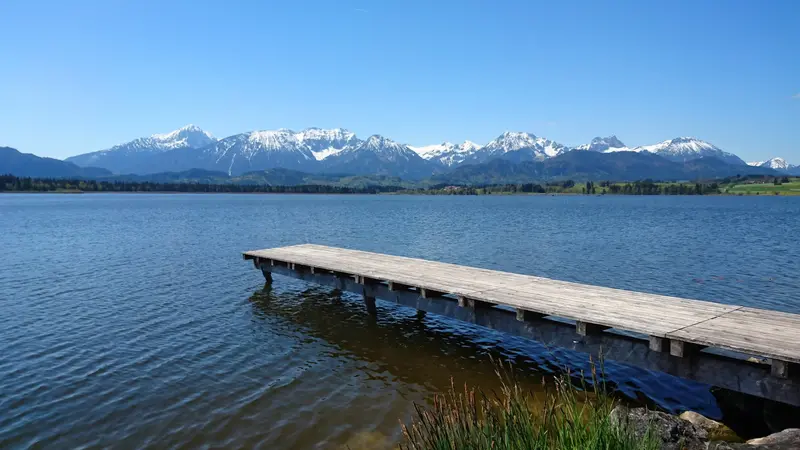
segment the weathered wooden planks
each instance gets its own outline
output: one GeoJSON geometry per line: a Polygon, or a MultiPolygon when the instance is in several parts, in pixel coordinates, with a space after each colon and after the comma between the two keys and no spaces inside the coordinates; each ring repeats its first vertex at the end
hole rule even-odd
{"type": "Polygon", "coordinates": [[[308,244],[245,252],[245,258],[277,261],[291,268],[342,273],[373,282],[388,282],[392,289],[417,288],[424,299],[446,294],[454,295],[464,307],[487,306],[494,304],[509,306],[523,312],[518,316],[521,321],[543,316],[555,316],[575,320],[578,334],[598,333],[607,327],[642,333],[650,337],[650,348],[654,351],[669,352],[676,356],[687,356],[701,347],[714,347],[773,358],[773,374],[786,375],[789,363],[800,363],[800,315],[573,283],[532,276],[361,251],[308,244]]]}

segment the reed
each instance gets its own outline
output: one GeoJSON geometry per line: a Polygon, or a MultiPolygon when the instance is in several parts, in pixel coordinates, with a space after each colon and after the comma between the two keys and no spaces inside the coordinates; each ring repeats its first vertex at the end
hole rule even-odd
{"type": "Polygon", "coordinates": [[[631,429],[610,420],[610,414],[617,402],[606,391],[605,384],[598,380],[596,368],[592,363],[591,383],[582,375],[577,386],[571,382],[569,374],[558,377],[545,391],[544,398],[539,398],[521,388],[514,378],[513,371],[499,364],[496,371],[501,382],[499,391],[487,395],[473,388],[464,387],[463,391],[457,391],[453,382],[447,393],[435,397],[431,405],[415,405],[416,413],[411,423],[403,426],[403,441],[399,448],[406,450],[540,450],[657,450],[661,445],[651,431],[639,436],[631,429]]]}

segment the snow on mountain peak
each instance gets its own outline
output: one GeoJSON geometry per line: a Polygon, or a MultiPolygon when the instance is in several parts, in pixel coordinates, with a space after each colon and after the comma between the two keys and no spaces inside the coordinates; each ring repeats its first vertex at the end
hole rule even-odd
{"type": "Polygon", "coordinates": [[[185,140],[206,140],[210,142],[216,140],[212,134],[193,124],[190,124],[168,133],[160,134],[154,134],[150,136],[154,140],[162,142],[167,142],[185,140]]]}
{"type": "Polygon", "coordinates": [[[437,144],[419,147],[409,146],[409,148],[425,159],[430,159],[438,156],[442,154],[454,151],[457,147],[452,143],[447,141],[440,144],[437,144]]]}
{"type": "Polygon", "coordinates": [[[360,148],[376,151],[403,151],[409,148],[404,145],[400,144],[392,140],[379,135],[371,135],[360,148]]]}
{"type": "Polygon", "coordinates": [[[781,170],[786,170],[792,167],[786,160],[780,157],[774,157],[762,162],[757,165],[763,167],[767,167],[772,169],[781,170]]]}
{"type": "Polygon", "coordinates": [[[539,137],[527,132],[513,132],[507,131],[486,145],[483,149],[493,156],[521,150],[531,150],[534,159],[543,159],[559,155],[568,150],[565,146],[545,138],[539,137]]]}
{"type": "Polygon", "coordinates": [[[712,144],[693,137],[679,137],[661,142],[657,144],[636,147],[630,149],[606,150],[606,152],[617,151],[649,152],[673,161],[682,162],[704,157],[713,157],[730,164],[736,164],[745,165],[746,163],[737,156],[722,150],[712,144]]]}
{"type": "Polygon", "coordinates": [[[199,148],[207,146],[217,141],[217,140],[211,133],[207,132],[196,126],[191,124],[167,133],[159,134],[154,134],[148,137],[139,138],[123,144],[118,144],[107,150],[101,152],[147,152],[163,152],[180,148],[199,148]]]}
{"type": "Polygon", "coordinates": [[[592,151],[601,152],[608,152],[625,151],[629,150],[626,145],[619,140],[615,135],[613,135],[606,137],[596,137],[588,144],[583,144],[572,149],[575,150],[592,151]]]}
{"type": "Polygon", "coordinates": [[[349,141],[355,139],[355,133],[342,128],[328,129],[324,129],[312,127],[305,129],[300,132],[296,133],[297,138],[301,141],[328,140],[329,141],[349,141]]]}
{"type": "Polygon", "coordinates": [[[280,129],[278,130],[272,130],[254,131],[249,134],[249,141],[260,144],[265,148],[270,150],[283,148],[289,146],[296,146],[299,142],[298,140],[292,131],[287,129],[280,129]]]}
{"type": "Polygon", "coordinates": [[[482,146],[474,142],[467,140],[466,140],[461,144],[460,148],[461,148],[465,151],[471,151],[476,150],[482,147],[482,146]]]}
{"type": "Polygon", "coordinates": [[[467,140],[461,144],[457,145],[447,141],[440,144],[431,145],[419,147],[408,147],[423,158],[428,160],[437,161],[447,166],[453,166],[461,163],[470,155],[482,148],[481,146],[471,141],[467,140]]]}

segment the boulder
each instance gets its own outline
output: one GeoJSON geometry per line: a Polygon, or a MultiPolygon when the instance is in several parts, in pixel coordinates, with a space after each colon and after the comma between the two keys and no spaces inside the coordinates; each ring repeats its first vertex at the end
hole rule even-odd
{"type": "Polygon", "coordinates": [[[629,408],[618,404],[611,413],[610,417],[611,423],[631,431],[639,438],[643,438],[649,431],[655,434],[661,442],[661,450],[706,450],[708,437],[707,431],[689,422],[668,414],[656,411],[650,411],[645,408],[629,408]]]}
{"type": "Polygon", "coordinates": [[[747,444],[758,446],[770,445],[775,446],[783,446],[776,448],[787,449],[800,449],[800,428],[789,428],[777,433],[772,434],[765,437],[748,440],[747,444]]]}
{"type": "Polygon", "coordinates": [[[708,434],[708,439],[711,441],[738,442],[744,442],[732,429],[721,423],[706,417],[698,413],[691,411],[686,411],[679,416],[679,418],[689,422],[696,426],[705,430],[708,434]]]}
{"type": "Polygon", "coordinates": [[[765,437],[749,440],[745,443],[712,442],[708,444],[708,450],[795,450],[800,449],[800,429],[788,429],[770,435],[765,437]]]}

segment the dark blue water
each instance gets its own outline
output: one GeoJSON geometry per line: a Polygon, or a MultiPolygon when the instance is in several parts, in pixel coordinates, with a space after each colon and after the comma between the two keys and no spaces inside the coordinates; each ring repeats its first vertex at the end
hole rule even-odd
{"type": "MultiPolygon", "coordinates": [[[[399,439],[398,420],[410,419],[414,402],[422,402],[454,381],[491,388],[495,382],[490,356],[513,359],[532,387],[565,364],[583,365],[567,352],[547,352],[537,344],[430,316],[418,320],[414,311],[379,302],[379,320],[369,320],[359,302],[295,280],[277,277],[272,291],[262,291],[263,277],[240,258],[243,250],[310,242],[464,264],[626,289],[800,312],[800,227],[800,198],[696,197],[478,197],[122,194],[50,195],[0,194],[0,448],[145,447],[171,448],[236,447],[273,448],[381,448],[399,439]]],[[[609,374],[626,396],[671,410],[694,409],[716,417],[723,415],[709,387],[617,366],[609,374]]]]}

